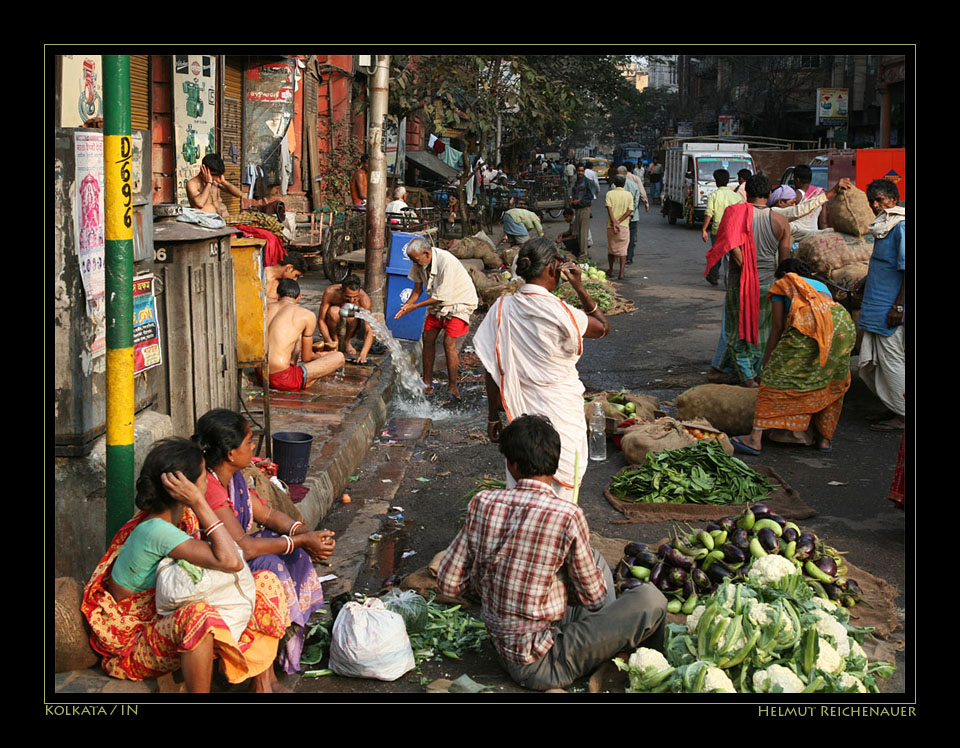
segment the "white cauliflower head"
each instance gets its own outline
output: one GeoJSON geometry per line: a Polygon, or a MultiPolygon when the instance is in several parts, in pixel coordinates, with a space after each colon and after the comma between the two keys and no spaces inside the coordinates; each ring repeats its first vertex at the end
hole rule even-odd
{"type": "Polygon", "coordinates": [[[704,681],[703,690],[707,692],[712,691],[717,691],[725,693],[737,693],[732,682],[724,671],[719,668],[711,667],[708,670],[704,681]]]}
{"type": "Polygon", "coordinates": [[[842,673],[839,677],[839,682],[842,688],[848,688],[855,687],[858,693],[867,693],[867,689],[860,679],[848,673],[842,673]]]}
{"type": "Polygon", "coordinates": [[[850,653],[850,647],[849,640],[846,628],[828,613],[818,609],[812,612],[817,616],[815,627],[820,634],[830,638],[834,645],[838,654],[842,658],[846,658],[850,653]]]}
{"type": "Polygon", "coordinates": [[[782,556],[775,554],[771,554],[756,559],[752,562],[748,575],[748,579],[753,582],[762,585],[774,583],[787,576],[800,573],[798,569],[793,562],[782,556]]]}
{"type": "Polygon", "coordinates": [[[699,621],[706,609],[705,605],[699,605],[687,616],[686,625],[690,634],[695,634],[697,625],[699,621]]]}
{"type": "Polygon", "coordinates": [[[842,671],[844,667],[844,663],[843,659],[832,645],[828,639],[818,636],[819,652],[815,666],[819,669],[831,674],[836,674],[842,671]]]}
{"type": "Polygon", "coordinates": [[[783,693],[801,693],[805,687],[803,681],[789,668],[779,665],[771,665],[765,670],[756,670],[753,675],[753,687],[755,692],[771,693],[778,685],[783,693]]]}
{"type": "Polygon", "coordinates": [[[647,648],[639,648],[630,656],[628,664],[642,674],[649,668],[654,668],[655,672],[660,672],[671,667],[662,653],[656,650],[647,648]]]}
{"type": "MultiPolygon", "coordinates": [[[[777,618],[778,612],[774,606],[767,603],[756,602],[748,609],[748,619],[756,626],[764,626],[773,623],[777,618]]],[[[792,633],[793,629],[792,621],[786,613],[781,611],[780,614],[781,618],[780,631],[786,634],[792,633]]]]}

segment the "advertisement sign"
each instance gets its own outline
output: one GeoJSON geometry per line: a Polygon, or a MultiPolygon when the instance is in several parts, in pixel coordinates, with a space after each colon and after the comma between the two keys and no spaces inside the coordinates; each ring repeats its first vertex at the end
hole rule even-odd
{"type": "Polygon", "coordinates": [[[135,374],[160,365],[162,361],[156,305],[154,294],[154,275],[135,278],[133,292],[133,338],[135,374]]]}
{"type": "Polygon", "coordinates": [[[693,122],[679,122],[677,126],[677,137],[692,137],[694,133],[693,130],[693,122]]]}
{"type": "Polygon", "coordinates": [[[103,296],[105,283],[104,267],[105,235],[103,142],[102,132],[98,130],[80,130],[75,133],[75,158],[76,170],[74,187],[75,193],[74,228],[82,282],[88,303],[103,296]]]}
{"type": "Polygon", "coordinates": [[[718,134],[722,136],[739,136],[739,121],[735,116],[729,115],[720,115],[718,125],[718,134]]]}
{"type": "Polygon", "coordinates": [[[217,98],[216,75],[216,57],[212,55],[192,55],[178,54],[173,56],[172,103],[174,126],[174,142],[176,162],[176,201],[182,205],[189,205],[186,190],[186,183],[200,172],[200,163],[205,155],[216,152],[216,114],[217,98]]]}
{"type": "Polygon", "coordinates": [[[66,128],[82,127],[85,122],[91,118],[103,118],[102,79],[101,55],[63,55],[61,69],[61,101],[60,126],[66,128]]]}
{"type": "Polygon", "coordinates": [[[817,92],[817,111],[816,116],[818,125],[829,125],[845,123],[848,118],[849,100],[849,89],[843,88],[819,88],[817,92]]]}

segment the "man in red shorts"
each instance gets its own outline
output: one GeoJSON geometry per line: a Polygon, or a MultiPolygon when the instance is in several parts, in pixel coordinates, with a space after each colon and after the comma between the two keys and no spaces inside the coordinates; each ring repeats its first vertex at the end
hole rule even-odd
{"type": "Polygon", "coordinates": [[[299,391],[308,387],[321,377],[332,373],[344,365],[345,357],[341,352],[315,352],[313,346],[313,335],[318,321],[314,314],[300,305],[301,294],[299,284],[292,279],[281,279],[276,290],[280,299],[268,308],[268,320],[269,382],[270,388],[288,391],[299,391]]]}
{"type": "Polygon", "coordinates": [[[424,306],[428,307],[422,339],[423,345],[423,378],[426,394],[432,394],[436,342],[441,330],[445,332],[444,347],[449,379],[449,394],[459,400],[458,377],[459,360],[456,340],[468,333],[470,316],[479,303],[473,281],[459,259],[445,250],[431,246],[426,239],[416,238],[406,246],[406,253],[413,263],[408,278],[415,283],[409,298],[395,315],[396,319],[424,306]],[[418,301],[424,288],[428,296],[424,301],[418,301]]]}

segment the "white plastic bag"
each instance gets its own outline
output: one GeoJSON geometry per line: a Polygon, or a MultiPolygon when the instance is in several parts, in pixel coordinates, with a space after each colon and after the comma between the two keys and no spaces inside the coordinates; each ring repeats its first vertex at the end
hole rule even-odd
{"type": "Polygon", "coordinates": [[[346,603],[333,624],[329,661],[330,668],[338,675],[352,677],[372,678],[385,681],[394,681],[415,667],[415,661],[403,619],[400,615],[387,609],[379,598],[371,598],[362,605],[354,602],[346,603]]]}

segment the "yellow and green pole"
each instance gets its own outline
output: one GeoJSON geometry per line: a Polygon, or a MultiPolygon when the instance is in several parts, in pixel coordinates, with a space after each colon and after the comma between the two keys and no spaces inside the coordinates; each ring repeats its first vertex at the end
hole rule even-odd
{"type": "Polygon", "coordinates": [[[134,513],[134,364],[133,337],[133,259],[131,158],[130,76],[129,55],[103,55],[105,204],[105,271],[107,375],[106,402],[106,487],[107,519],[106,536],[108,541],[134,513]]]}

